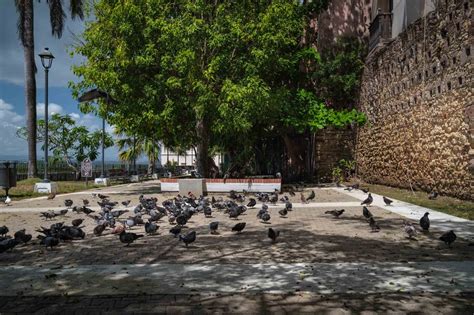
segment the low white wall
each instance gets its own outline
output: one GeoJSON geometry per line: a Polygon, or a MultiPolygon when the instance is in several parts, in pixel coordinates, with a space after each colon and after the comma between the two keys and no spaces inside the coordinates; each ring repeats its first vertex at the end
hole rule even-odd
{"type": "MultiPolygon", "coordinates": [[[[221,182],[209,182],[205,181],[205,188],[207,192],[229,192],[232,190],[239,192],[241,192],[244,190],[251,192],[272,192],[276,189],[281,190],[281,182],[260,183],[250,182],[240,182],[242,183],[230,182],[225,183],[221,182]]],[[[166,192],[179,192],[179,186],[178,182],[161,181],[161,191],[166,192]]]]}

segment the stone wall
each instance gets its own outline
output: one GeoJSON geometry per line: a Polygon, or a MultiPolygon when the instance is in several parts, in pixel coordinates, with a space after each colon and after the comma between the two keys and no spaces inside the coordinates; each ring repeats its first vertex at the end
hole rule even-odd
{"type": "Polygon", "coordinates": [[[389,44],[369,54],[363,76],[360,101],[360,109],[368,115],[368,123],[357,132],[356,157],[359,177],[369,182],[402,187],[412,187],[428,191],[435,188],[439,193],[474,200],[474,138],[473,44],[472,3],[468,0],[440,0],[437,10],[412,24],[389,44]]]}
{"type": "Polygon", "coordinates": [[[317,179],[321,182],[332,182],[332,169],[337,166],[340,159],[353,160],[355,141],[355,131],[351,128],[336,128],[328,127],[316,133],[315,140],[315,167],[317,179]]]}

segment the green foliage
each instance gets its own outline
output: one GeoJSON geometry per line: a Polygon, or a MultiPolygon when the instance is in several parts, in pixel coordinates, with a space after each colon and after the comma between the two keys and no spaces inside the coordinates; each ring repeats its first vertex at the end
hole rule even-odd
{"type": "Polygon", "coordinates": [[[333,181],[337,183],[341,183],[344,179],[343,172],[341,168],[338,166],[336,166],[332,168],[332,177],[333,181]]]}
{"type": "Polygon", "coordinates": [[[356,162],[352,160],[341,159],[338,163],[337,165],[332,168],[332,177],[334,182],[339,183],[343,182],[344,181],[348,181],[355,171],[356,162]]]}
{"type": "MultiPolygon", "coordinates": [[[[341,127],[353,122],[364,123],[365,117],[356,111],[347,109],[338,110],[328,105],[328,100],[338,93],[329,90],[343,83],[344,97],[351,95],[353,85],[342,68],[348,61],[337,54],[333,57],[321,57],[315,49],[302,46],[301,41],[308,16],[325,8],[328,0],[300,1],[275,0],[237,1],[198,1],[178,0],[102,1],[95,2],[94,11],[95,19],[87,23],[81,44],[74,47],[74,53],[86,57],[83,63],[73,68],[74,73],[82,79],[77,83],[70,83],[76,96],[93,87],[97,87],[110,93],[119,103],[108,108],[100,101],[98,113],[119,128],[125,128],[137,137],[160,139],[168,147],[189,148],[204,144],[230,154],[232,160],[244,164],[252,157],[254,144],[263,139],[273,139],[288,132],[316,131],[330,125],[341,127]],[[307,82],[319,80],[325,88],[321,93],[313,90],[307,82]],[[338,69],[340,78],[320,78],[332,75],[329,69],[338,69]]],[[[94,110],[90,104],[83,104],[80,109],[86,112],[94,110]]]]}
{"type": "Polygon", "coordinates": [[[330,49],[326,49],[320,60],[315,67],[312,79],[315,81],[316,91],[320,98],[325,100],[326,104],[345,107],[352,105],[357,98],[360,85],[360,80],[364,65],[364,57],[366,53],[366,47],[357,38],[340,38],[330,49]]]}
{"type": "MultiPolygon", "coordinates": [[[[49,150],[53,153],[52,157],[53,161],[65,161],[72,169],[77,170],[78,164],[86,158],[93,160],[97,159],[102,139],[102,131],[98,130],[91,132],[84,126],[77,126],[75,120],[68,115],[53,114],[48,122],[48,129],[49,150]]],[[[44,133],[45,123],[44,119],[39,119],[37,129],[37,142],[44,142],[44,133]]],[[[26,127],[22,127],[17,130],[17,134],[21,139],[26,139],[27,135],[26,127]]],[[[105,147],[109,147],[113,145],[113,141],[110,135],[106,134],[105,141],[105,147]]],[[[42,148],[44,151],[44,144],[42,148]]]]}

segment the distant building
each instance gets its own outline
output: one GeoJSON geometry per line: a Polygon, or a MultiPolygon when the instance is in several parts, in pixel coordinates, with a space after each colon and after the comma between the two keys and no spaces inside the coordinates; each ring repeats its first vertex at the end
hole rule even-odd
{"type": "MultiPolygon", "coordinates": [[[[194,149],[189,149],[185,151],[180,154],[165,146],[161,143],[159,153],[159,162],[162,166],[166,166],[168,164],[174,164],[179,166],[188,167],[196,167],[196,154],[194,149]]],[[[216,164],[219,168],[223,160],[221,155],[216,155],[213,159],[216,164]]]]}

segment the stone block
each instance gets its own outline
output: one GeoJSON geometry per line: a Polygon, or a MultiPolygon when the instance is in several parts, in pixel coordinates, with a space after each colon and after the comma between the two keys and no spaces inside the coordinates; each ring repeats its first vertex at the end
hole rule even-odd
{"type": "Polygon", "coordinates": [[[41,193],[57,193],[58,190],[57,183],[53,182],[39,182],[41,183],[36,183],[34,187],[34,192],[41,193]]]}
{"type": "Polygon", "coordinates": [[[107,178],[95,178],[94,182],[96,184],[94,185],[99,185],[108,186],[109,184],[109,179],[107,178]]]}
{"type": "Polygon", "coordinates": [[[179,190],[179,194],[185,196],[190,192],[197,196],[203,195],[206,190],[205,187],[205,179],[178,179],[179,190]]]}

